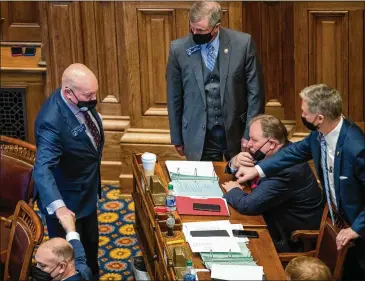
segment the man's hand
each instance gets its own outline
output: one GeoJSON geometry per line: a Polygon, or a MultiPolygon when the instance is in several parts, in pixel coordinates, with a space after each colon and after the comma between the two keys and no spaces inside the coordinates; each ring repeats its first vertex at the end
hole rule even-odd
{"type": "Polygon", "coordinates": [[[70,210],[66,207],[61,207],[57,209],[56,210],[55,212],[57,217],[60,221],[60,217],[65,216],[63,215],[68,215],[68,214],[72,216],[74,219],[75,221],[75,214],[70,210]]]}
{"type": "Polygon", "coordinates": [[[69,214],[65,214],[60,217],[59,220],[66,233],[73,232],[77,231],[76,230],[75,221],[73,216],[69,214]]]}
{"type": "Polygon", "coordinates": [[[239,188],[242,190],[242,188],[238,182],[234,181],[230,181],[228,182],[224,182],[226,183],[222,184],[222,186],[226,192],[228,192],[234,188],[238,187],[239,188]]]}
{"type": "Polygon", "coordinates": [[[244,138],[242,138],[241,141],[241,151],[246,152],[247,150],[248,140],[244,138]]]}
{"type": "Polygon", "coordinates": [[[184,156],[185,156],[184,150],[184,146],[182,145],[175,145],[175,148],[179,154],[179,155],[184,156]]]}
{"type": "Polygon", "coordinates": [[[354,231],[349,227],[350,228],[343,229],[340,231],[336,238],[336,240],[337,250],[341,250],[349,241],[357,238],[361,236],[360,235],[354,231]]]}
{"type": "Polygon", "coordinates": [[[236,176],[238,184],[239,183],[243,183],[254,178],[259,175],[258,172],[255,167],[240,167],[238,171],[235,176],[236,176]]]}
{"type": "Polygon", "coordinates": [[[241,152],[235,156],[232,160],[231,163],[231,167],[235,169],[237,169],[242,166],[251,167],[255,166],[254,165],[253,158],[250,153],[246,152],[241,152]]]}

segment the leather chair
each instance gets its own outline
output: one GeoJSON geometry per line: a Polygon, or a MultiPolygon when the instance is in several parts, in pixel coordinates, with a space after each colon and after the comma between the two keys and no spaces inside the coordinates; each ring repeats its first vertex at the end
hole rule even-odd
{"type": "Polygon", "coordinates": [[[12,215],[19,200],[23,200],[32,206],[33,200],[33,188],[32,173],[34,165],[36,152],[36,147],[33,145],[23,141],[5,136],[0,136],[0,143],[1,157],[0,168],[0,216],[8,217],[12,215]]]}
{"type": "Polygon", "coordinates": [[[330,269],[333,276],[333,280],[341,280],[344,261],[349,247],[354,245],[350,242],[338,252],[336,244],[336,238],[341,229],[349,227],[343,218],[334,209],[335,225],[332,224],[332,219],[328,216],[329,210],[327,204],[323,213],[321,224],[319,231],[313,230],[299,230],[292,233],[291,238],[295,242],[300,239],[304,241],[317,241],[315,250],[299,253],[279,253],[279,258],[283,264],[287,264],[292,259],[298,256],[309,256],[318,258],[324,262],[330,269]]]}
{"type": "Polygon", "coordinates": [[[42,242],[44,231],[42,221],[32,208],[24,201],[19,201],[17,205],[13,216],[9,219],[0,216],[1,222],[10,228],[10,238],[8,244],[6,255],[4,277],[0,276],[1,280],[28,280],[29,274],[34,248],[42,242]]]}

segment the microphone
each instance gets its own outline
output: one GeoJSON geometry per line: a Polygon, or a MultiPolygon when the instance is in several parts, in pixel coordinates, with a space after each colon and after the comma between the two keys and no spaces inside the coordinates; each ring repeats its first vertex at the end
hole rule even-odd
{"type": "Polygon", "coordinates": [[[166,221],[167,226],[168,230],[167,232],[167,236],[174,236],[173,228],[175,224],[175,220],[173,216],[169,216],[169,217],[166,221]]]}

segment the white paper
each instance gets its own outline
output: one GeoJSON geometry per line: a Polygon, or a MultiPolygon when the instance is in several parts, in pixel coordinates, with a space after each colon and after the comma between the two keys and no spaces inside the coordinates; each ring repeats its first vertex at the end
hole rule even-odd
{"type": "Polygon", "coordinates": [[[213,263],[212,265],[211,272],[211,278],[225,280],[262,280],[263,278],[263,267],[261,266],[234,265],[221,264],[217,264],[213,263]]]}
{"type": "Polygon", "coordinates": [[[165,163],[167,168],[170,173],[179,174],[183,176],[189,176],[206,177],[217,178],[217,176],[215,172],[214,167],[212,162],[204,161],[182,161],[167,160],[165,163]]]}
{"type": "Polygon", "coordinates": [[[183,223],[183,233],[188,241],[190,237],[191,239],[190,231],[194,231],[215,230],[225,230],[230,229],[231,223],[227,220],[219,220],[215,221],[197,222],[193,222],[183,223]]]}
{"type": "Polygon", "coordinates": [[[241,251],[237,241],[233,238],[227,237],[191,237],[188,241],[189,244],[192,250],[192,252],[225,252],[240,253],[241,251]]]}
{"type": "Polygon", "coordinates": [[[173,185],[176,196],[199,197],[210,197],[208,198],[216,197],[223,198],[223,193],[217,181],[205,180],[173,180],[173,185]]]}

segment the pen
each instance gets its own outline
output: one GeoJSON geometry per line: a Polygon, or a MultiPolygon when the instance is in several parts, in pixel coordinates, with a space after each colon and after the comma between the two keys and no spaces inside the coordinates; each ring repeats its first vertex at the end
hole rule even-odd
{"type": "Polygon", "coordinates": [[[166,242],[167,245],[172,245],[181,243],[185,243],[185,240],[181,239],[177,240],[171,240],[166,242]]]}

